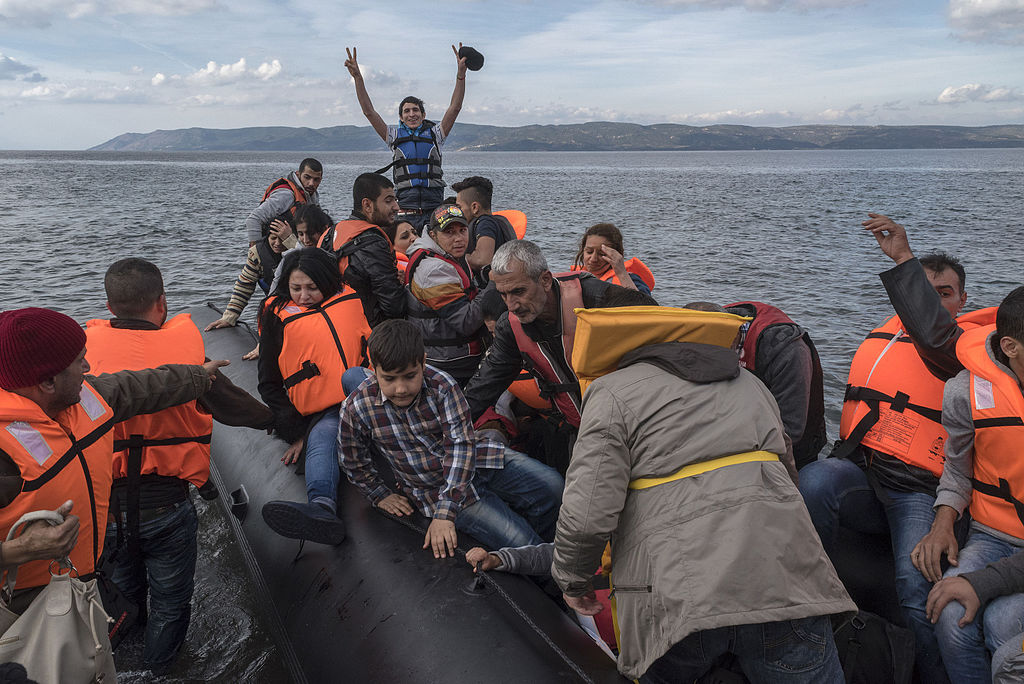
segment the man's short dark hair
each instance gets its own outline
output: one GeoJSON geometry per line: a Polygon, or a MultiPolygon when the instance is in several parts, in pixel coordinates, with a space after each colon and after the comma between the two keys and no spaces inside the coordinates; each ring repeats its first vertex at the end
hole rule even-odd
{"type": "Polygon", "coordinates": [[[323,173],[323,167],[320,161],[314,158],[304,158],[300,164],[298,172],[300,175],[305,168],[316,173],[323,173]]]}
{"type": "Polygon", "coordinates": [[[113,263],[107,270],[104,280],[104,286],[109,306],[113,314],[119,318],[140,318],[148,312],[164,292],[164,286],[161,272],[155,264],[140,258],[126,258],[113,263]]]}
{"type": "Polygon", "coordinates": [[[470,191],[471,195],[469,199],[479,203],[484,210],[489,211],[491,210],[493,191],[493,184],[489,179],[479,176],[470,176],[459,182],[455,183],[451,186],[452,190],[458,193],[466,191],[470,191]]]}
{"type": "Polygon", "coordinates": [[[425,106],[423,100],[414,96],[407,96],[400,102],[398,110],[399,117],[401,117],[404,105],[408,103],[414,104],[419,107],[422,115],[426,118],[425,106]]]}
{"type": "Polygon", "coordinates": [[[944,252],[935,252],[920,257],[918,260],[922,266],[936,273],[940,273],[948,268],[953,270],[957,274],[960,286],[960,293],[965,291],[966,274],[964,268],[958,259],[944,252]]]}
{"type": "Polygon", "coordinates": [[[417,364],[424,363],[425,348],[421,331],[413,324],[403,319],[389,319],[377,325],[372,331],[368,341],[368,350],[371,362],[375,368],[385,372],[398,372],[417,364]]]}
{"type": "Polygon", "coordinates": [[[370,172],[359,175],[356,179],[353,186],[353,212],[359,214],[362,212],[362,199],[370,199],[373,203],[378,199],[382,191],[394,187],[392,181],[380,174],[370,172]]]}
{"type": "Polygon", "coordinates": [[[1002,337],[1011,337],[1019,343],[1024,344],[1024,286],[1019,286],[1012,291],[1001,301],[996,314],[996,346],[1002,337]]]}
{"type": "Polygon", "coordinates": [[[606,291],[602,300],[602,308],[612,308],[636,306],[658,306],[656,300],[651,296],[640,291],[615,285],[611,285],[606,291]]]}

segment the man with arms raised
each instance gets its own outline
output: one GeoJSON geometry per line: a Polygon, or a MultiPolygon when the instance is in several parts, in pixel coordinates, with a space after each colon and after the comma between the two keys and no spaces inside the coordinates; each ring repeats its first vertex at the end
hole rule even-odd
{"type": "Polygon", "coordinates": [[[285,214],[294,214],[296,207],[301,204],[310,203],[319,205],[318,187],[322,180],[323,174],[322,164],[314,158],[307,158],[301,161],[298,171],[275,181],[266,190],[259,206],[250,213],[246,220],[245,225],[250,248],[265,235],[271,223],[285,214]]]}
{"type": "Polygon", "coordinates": [[[334,254],[338,259],[338,266],[344,282],[352,287],[361,299],[366,319],[371,327],[384,320],[404,317],[407,309],[406,292],[399,277],[394,247],[386,228],[394,223],[397,213],[398,205],[392,183],[381,174],[365,173],[356,178],[353,188],[353,213],[349,218],[325,232],[320,241],[320,247],[334,254]]]}
{"type": "Polygon", "coordinates": [[[406,97],[399,105],[399,125],[387,125],[372,105],[357,60],[357,49],[346,49],[348,57],[344,64],[353,80],[358,101],[364,115],[376,132],[393,152],[394,162],[380,172],[393,168],[393,177],[403,220],[409,221],[417,230],[421,230],[432,212],[442,201],[445,184],[442,177],[441,149],[461,109],[465,93],[466,57],[459,57],[459,50],[452,46],[458,62],[456,83],[449,106],[439,123],[427,120],[423,100],[413,96],[406,97]]]}

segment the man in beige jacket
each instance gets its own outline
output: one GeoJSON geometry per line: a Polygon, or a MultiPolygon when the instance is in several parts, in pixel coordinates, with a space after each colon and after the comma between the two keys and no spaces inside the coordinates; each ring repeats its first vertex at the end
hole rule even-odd
{"type": "Polygon", "coordinates": [[[590,585],[607,541],[611,540],[612,580],[620,639],[619,669],[624,675],[651,683],[692,681],[711,667],[719,656],[732,651],[752,682],[843,682],[828,615],[856,610],[823,550],[798,491],[778,457],[788,451],[775,399],[755,376],[740,368],[735,351],[710,345],[675,342],[642,347],[626,355],[616,371],[595,381],[584,395],[581,427],[569,469],[557,528],[552,573],[570,606],[581,613],[598,611],[590,585]]]}

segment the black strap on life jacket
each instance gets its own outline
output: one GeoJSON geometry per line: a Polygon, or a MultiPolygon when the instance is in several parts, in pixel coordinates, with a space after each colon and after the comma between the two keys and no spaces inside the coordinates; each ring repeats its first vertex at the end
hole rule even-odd
{"type": "Polygon", "coordinates": [[[999,478],[998,485],[994,485],[982,482],[972,477],[971,482],[974,489],[980,493],[1005,501],[1012,504],[1018,517],[1023,524],[1024,522],[1024,502],[1014,496],[1011,491],[1009,483],[1005,478],[999,478]]]}
{"type": "Polygon", "coordinates": [[[399,145],[409,142],[418,143],[428,143],[436,149],[438,154],[437,158],[399,158],[394,160],[386,166],[376,171],[377,174],[383,174],[395,167],[394,179],[395,185],[411,179],[438,180],[444,177],[441,172],[430,172],[430,167],[434,166],[441,167],[441,153],[434,134],[434,122],[425,119],[420,128],[426,128],[428,136],[418,135],[414,133],[396,138],[391,144],[393,149],[397,149],[399,145]],[[406,167],[414,165],[424,166],[428,169],[422,172],[410,173],[406,171],[406,167]]]}
{"type": "MultiPolygon", "coordinates": [[[[358,293],[353,292],[327,303],[325,306],[313,308],[305,312],[297,314],[284,321],[285,326],[301,318],[312,315],[319,315],[323,318],[331,333],[344,367],[347,371],[350,366],[337,330],[333,322],[327,313],[326,309],[344,302],[359,298],[358,293]]],[[[317,369],[315,373],[298,378],[289,386],[285,380],[286,389],[304,380],[317,376],[320,372],[316,365],[307,360],[303,364],[302,369],[288,378],[293,378],[302,373],[311,373],[313,369],[317,369]],[[311,367],[307,369],[307,363],[311,367]]]]}
{"type": "Polygon", "coordinates": [[[300,369],[283,380],[283,385],[286,390],[306,380],[312,379],[314,377],[321,375],[320,370],[316,364],[309,360],[305,360],[300,369]]]}
{"type": "Polygon", "coordinates": [[[861,442],[864,437],[877,422],[880,418],[880,404],[885,403],[889,404],[891,410],[902,413],[906,410],[910,410],[928,420],[941,424],[941,411],[927,407],[917,405],[909,402],[910,396],[902,392],[897,392],[895,396],[891,396],[870,388],[847,385],[844,401],[862,401],[869,407],[869,411],[853,429],[850,433],[832,452],[829,456],[836,458],[847,458],[861,442]]]}

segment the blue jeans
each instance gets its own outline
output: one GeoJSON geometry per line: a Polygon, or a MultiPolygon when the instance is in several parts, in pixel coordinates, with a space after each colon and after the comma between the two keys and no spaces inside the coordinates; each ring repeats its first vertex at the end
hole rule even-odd
{"type": "Polygon", "coordinates": [[[365,367],[357,366],[353,366],[344,372],[342,378],[342,388],[346,397],[354,391],[365,379],[371,375],[371,371],[365,367]]]}
{"type": "MultiPolygon", "coordinates": [[[[177,504],[168,514],[140,523],[141,558],[132,558],[124,547],[117,550],[116,564],[111,575],[112,580],[130,600],[139,606],[141,616],[146,616],[147,591],[149,596],[148,618],[146,622],[143,656],[146,666],[157,667],[166,666],[176,657],[185,639],[191,613],[191,603],[197,554],[197,514],[190,499],[177,504]]],[[[106,527],[105,554],[114,553],[117,542],[117,525],[112,523],[106,527]]]]}
{"type": "Polygon", "coordinates": [[[478,501],[460,511],[455,521],[457,529],[473,536],[488,548],[493,549],[539,544],[553,541],[564,481],[557,471],[521,453],[506,448],[504,452],[504,467],[500,469],[477,469],[473,483],[480,497],[478,501]]]}
{"type": "Polygon", "coordinates": [[[727,653],[735,654],[747,678],[754,684],[841,684],[844,680],[828,616],[816,616],[793,620],[718,628],[692,633],[655,661],[640,679],[641,684],[673,684],[693,681],[711,668],[718,658],[727,653]]]}
{"type": "MultiPolygon", "coordinates": [[[[935,627],[939,645],[951,679],[957,683],[990,682],[992,678],[990,656],[1004,643],[1024,631],[1024,594],[1014,594],[994,599],[981,609],[972,622],[961,629],[957,624],[966,611],[958,601],[950,602],[943,610],[935,627]]],[[[958,566],[948,568],[945,577],[955,576],[984,568],[988,564],[1021,551],[1021,547],[1009,544],[972,526],[967,542],[958,557],[958,566]]]]}
{"type": "Polygon", "coordinates": [[[930,530],[934,515],[934,497],[923,493],[886,490],[888,501],[884,503],[879,500],[860,467],[846,459],[830,458],[810,463],[800,470],[799,488],[826,553],[831,555],[835,548],[837,531],[840,526],[870,534],[889,534],[894,558],[895,586],[903,618],[915,636],[915,666],[923,682],[943,684],[949,681],[941,658],[934,627],[927,618],[925,608],[931,585],[913,565],[909,557],[914,547],[930,530]]]}
{"type": "Polygon", "coordinates": [[[337,455],[337,443],[340,414],[336,407],[328,410],[309,430],[306,440],[305,463],[305,474],[308,502],[325,505],[332,510],[336,510],[338,485],[340,477],[340,470],[337,455]]]}

